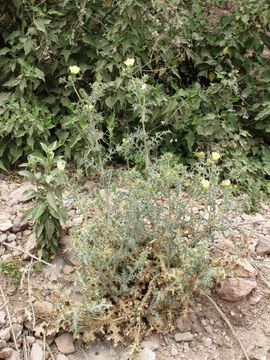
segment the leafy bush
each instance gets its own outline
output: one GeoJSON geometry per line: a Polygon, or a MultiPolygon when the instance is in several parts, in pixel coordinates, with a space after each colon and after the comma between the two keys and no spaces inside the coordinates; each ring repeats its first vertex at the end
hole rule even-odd
{"type": "Polygon", "coordinates": [[[51,255],[55,255],[58,251],[60,234],[62,229],[62,226],[66,219],[66,211],[63,204],[62,195],[62,189],[64,181],[64,172],[65,164],[60,157],[55,157],[54,151],[57,149],[57,143],[55,142],[49,146],[41,143],[41,147],[45,153],[45,156],[39,153],[29,155],[28,160],[28,164],[22,164],[30,169],[21,171],[20,174],[37,186],[36,189],[27,191],[27,196],[35,201],[34,206],[26,211],[23,215],[23,219],[31,216],[34,224],[33,228],[40,248],[42,257],[47,258],[51,255]]]}
{"type": "Polygon", "coordinates": [[[229,180],[221,182],[217,162],[220,155],[214,152],[211,159],[198,161],[194,169],[187,170],[184,166],[175,164],[172,155],[167,155],[147,169],[147,179],[134,170],[115,173],[117,181],[110,182],[106,188],[89,195],[89,205],[84,201],[85,217],[92,214],[84,227],[77,230],[74,234],[74,247],[81,265],[78,270],[78,284],[83,295],[83,301],[72,303],[72,297],[68,300],[74,308],[72,312],[75,317],[73,322],[77,326],[72,330],[82,332],[86,341],[91,339],[94,334],[105,332],[107,337],[115,342],[128,340],[137,341],[149,329],[159,331],[170,326],[174,315],[178,310],[186,311],[195,294],[207,293],[212,286],[212,282],[222,274],[222,260],[212,255],[211,246],[216,234],[228,228],[228,214],[233,207],[232,186],[229,180]]]}

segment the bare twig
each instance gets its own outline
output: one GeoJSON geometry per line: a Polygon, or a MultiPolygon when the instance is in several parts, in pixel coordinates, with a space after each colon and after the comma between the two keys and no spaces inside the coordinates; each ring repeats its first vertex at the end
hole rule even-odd
{"type": "Polygon", "coordinates": [[[5,304],[7,314],[11,330],[14,342],[15,347],[18,352],[18,356],[20,356],[19,354],[19,350],[15,334],[14,329],[13,327],[10,313],[8,303],[5,296],[2,286],[0,284],[0,290],[2,298],[5,304]]]}
{"type": "Polygon", "coordinates": [[[51,350],[47,342],[46,343],[46,347],[51,357],[51,360],[55,360],[55,358],[51,351],[51,350]]]}
{"type": "Polygon", "coordinates": [[[7,304],[7,302],[5,302],[1,307],[0,305],[0,310],[2,310],[7,304]]]}
{"type": "Polygon", "coordinates": [[[270,289],[270,283],[268,281],[259,269],[257,265],[256,265],[254,261],[252,261],[252,264],[257,271],[260,276],[261,279],[264,284],[270,289]]]}
{"type": "Polygon", "coordinates": [[[226,323],[230,329],[232,333],[237,340],[241,348],[246,359],[246,360],[250,360],[250,359],[245,349],[244,348],[242,343],[235,330],[231,324],[229,320],[222,310],[221,309],[217,304],[210,296],[206,295],[206,297],[211,303],[215,308],[222,318],[226,323]]]}
{"type": "Polygon", "coordinates": [[[5,242],[3,242],[2,245],[4,245],[8,247],[10,247],[27,255],[31,257],[31,258],[36,260],[48,266],[52,266],[53,265],[43,260],[28,252],[27,251],[15,246],[5,242]]]}

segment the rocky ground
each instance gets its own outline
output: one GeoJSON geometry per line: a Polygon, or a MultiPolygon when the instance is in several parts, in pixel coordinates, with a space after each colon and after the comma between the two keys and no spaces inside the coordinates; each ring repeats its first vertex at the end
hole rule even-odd
{"type": "MultiPolygon", "coordinates": [[[[236,265],[227,275],[226,279],[211,296],[197,299],[189,317],[175,319],[175,328],[170,332],[159,335],[153,335],[143,340],[137,360],[174,360],[178,359],[207,360],[217,359],[226,360],[239,359],[266,360],[270,358],[270,257],[270,207],[265,204],[257,215],[244,214],[234,219],[237,230],[233,231],[228,237],[216,238],[215,251],[224,253],[224,257],[236,257],[240,254],[246,253],[245,259],[237,260],[236,265]]],[[[78,340],[74,340],[71,334],[54,330],[44,333],[44,325],[54,310],[53,298],[58,291],[74,292],[74,272],[76,264],[69,249],[70,245],[68,236],[62,237],[63,254],[52,261],[51,266],[43,264],[31,255],[37,255],[35,238],[32,232],[30,222],[20,220],[23,211],[29,207],[23,195],[25,190],[31,188],[31,185],[2,177],[0,181],[0,336],[0,359],[61,360],[106,360],[129,360],[129,348],[115,347],[101,340],[97,340],[87,347],[78,340]]],[[[82,215],[71,205],[69,209],[69,221],[66,227],[80,226],[83,221],[82,215]]]]}

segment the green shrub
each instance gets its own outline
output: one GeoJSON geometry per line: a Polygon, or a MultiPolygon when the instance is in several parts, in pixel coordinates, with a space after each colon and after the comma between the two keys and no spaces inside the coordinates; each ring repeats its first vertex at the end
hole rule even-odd
{"type": "MultiPolygon", "coordinates": [[[[184,166],[175,164],[172,155],[165,155],[162,159],[148,168],[147,179],[134,170],[117,172],[116,179],[106,189],[90,194],[88,206],[84,205],[92,215],[85,225],[74,233],[74,248],[80,263],[78,270],[78,284],[84,299],[78,303],[68,299],[75,308],[70,312],[66,307],[67,316],[76,314],[74,331],[83,332],[85,340],[91,339],[94,334],[105,332],[106,336],[116,342],[128,340],[137,341],[148,329],[160,331],[165,327],[170,327],[174,315],[180,311],[186,312],[195,295],[208,293],[214,280],[222,274],[222,260],[212,255],[211,246],[216,234],[228,228],[228,214],[234,203],[232,195],[233,187],[229,180],[221,182],[217,160],[210,159],[198,161],[194,169],[187,170],[184,166]]],[[[85,209],[85,219],[89,215],[85,209]]]]}
{"type": "Polygon", "coordinates": [[[28,163],[22,165],[30,169],[21,171],[18,173],[23,176],[35,185],[37,189],[27,191],[27,196],[36,202],[33,207],[24,212],[22,219],[31,217],[34,224],[33,229],[37,239],[37,242],[40,247],[42,257],[48,259],[50,255],[57,254],[62,226],[66,219],[66,211],[63,204],[62,193],[62,188],[65,181],[64,170],[65,164],[60,157],[55,156],[55,151],[57,147],[57,141],[48,146],[41,143],[45,156],[40,153],[36,153],[28,156],[28,163]]]}

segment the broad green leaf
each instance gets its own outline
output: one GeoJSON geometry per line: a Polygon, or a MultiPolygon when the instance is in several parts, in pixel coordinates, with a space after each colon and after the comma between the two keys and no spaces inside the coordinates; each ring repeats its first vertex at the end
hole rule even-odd
{"type": "Polygon", "coordinates": [[[47,32],[46,33],[46,28],[43,20],[39,18],[40,19],[34,19],[34,24],[38,30],[46,34],[47,32]]]}

